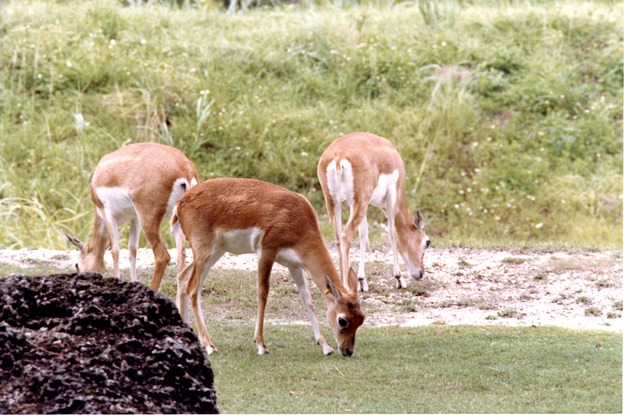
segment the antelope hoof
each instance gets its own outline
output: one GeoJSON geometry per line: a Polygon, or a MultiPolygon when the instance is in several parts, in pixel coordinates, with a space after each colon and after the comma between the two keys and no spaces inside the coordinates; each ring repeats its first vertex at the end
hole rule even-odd
{"type": "Polygon", "coordinates": [[[368,286],[367,279],[359,277],[357,283],[358,292],[359,291],[367,292],[368,290],[368,286]]]}
{"type": "Polygon", "coordinates": [[[213,354],[218,353],[218,349],[212,345],[206,347],[207,354],[209,355],[213,354]]]}
{"type": "Polygon", "coordinates": [[[269,354],[269,352],[265,345],[263,344],[261,345],[257,345],[258,347],[258,355],[262,355],[269,354]]]}
{"type": "Polygon", "coordinates": [[[401,288],[405,289],[407,288],[407,284],[405,279],[404,279],[399,275],[397,276],[396,277],[396,288],[400,289],[401,288]]]}
{"type": "Polygon", "coordinates": [[[318,344],[320,344],[323,350],[323,354],[326,355],[331,355],[334,353],[334,349],[327,343],[326,342],[322,342],[318,344]]]}
{"type": "Polygon", "coordinates": [[[366,279],[364,279],[361,281],[362,291],[364,292],[368,292],[368,284],[366,279]]]}

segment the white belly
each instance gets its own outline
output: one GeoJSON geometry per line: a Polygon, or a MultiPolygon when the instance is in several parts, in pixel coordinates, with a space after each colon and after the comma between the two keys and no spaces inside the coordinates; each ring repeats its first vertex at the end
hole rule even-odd
{"type": "MultiPolygon", "coordinates": [[[[216,245],[222,253],[225,252],[237,255],[253,253],[260,257],[262,248],[262,240],[265,233],[260,228],[255,227],[246,229],[237,230],[221,233],[218,238],[216,245]]],[[[284,248],[279,250],[275,260],[280,264],[289,268],[302,268],[302,262],[297,253],[292,248],[284,248]]]]}
{"type": "MultiPolygon", "coordinates": [[[[100,187],[96,189],[96,194],[101,202],[102,202],[106,212],[112,216],[118,225],[120,225],[133,218],[136,217],[136,210],[126,190],[119,187],[100,187]]],[[[102,219],[105,216],[99,213],[102,219]]]]}
{"type": "Polygon", "coordinates": [[[259,256],[261,251],[261,244],[264,233],[260,228],[255,227],[251,228],[239,230],[234,230],[220,234],[217,244],[223,251],[238,255],[250,253],[254,253],[259,256]]]}
{"type": "Polygon", "coordinates": [[[395,194],[396,187],[399,177],[399,172],[396,168],[393,173],[389,174],[380,174],[378,180],[376,187],[372,193],[370,200],[370,204],[377,207],[382,208],[386,208],[389,194],[395,194]]]}

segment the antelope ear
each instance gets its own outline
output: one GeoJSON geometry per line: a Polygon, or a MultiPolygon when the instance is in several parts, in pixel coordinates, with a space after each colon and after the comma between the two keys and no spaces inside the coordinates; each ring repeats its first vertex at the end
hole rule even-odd
{"type": "Polygon", "coordinates": [[[358,289],[358,279],[356,273],[352,267],[349,268],[348,279],[348,286],[349,290],[348,291],[352,294],[356,293],[358,289]]]}
{"type": "Polygon", "coordinates": [[[326,294],[331,293],[337,302],[338,301],[340,300],[340,294],[339,292],[328,275],[325,275],[325,282],[327,289],[327,290],[326,294]]]}
{"type": "Polygon", "coordinates": [[[75,237],[73,237],[64,231],[62,230],[63,233],[67,238],[71,244],[78,248],[81,252],[85,252],[87,248],[86,244],[85,244],[75,237]]]}
{"type": "Polygon", "coordinates": [[[415,215],[413,220],[414,226],[420,230],[424,230],[423,217],[420,211],[416,211],[415,215]]]}

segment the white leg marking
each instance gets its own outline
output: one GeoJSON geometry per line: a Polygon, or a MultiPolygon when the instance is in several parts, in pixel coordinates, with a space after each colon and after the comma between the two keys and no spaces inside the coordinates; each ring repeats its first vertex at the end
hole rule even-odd
{"type": "Polygon", "coordinates": [[[339,168],[337,168],[337,162],[333,160],[329,164],[326,169],[326,173],[329,191],[334,203],[334,214],[333,221],[340,262],[340,267],[343,284],[347,289],[348,285],[348,274],[350,266],[347,256],[348,251],[344,244],[344,236],[342,228],[342,207],[344,202],[348,202],[351,208],[354,200],[354,186],[352,166],[349,160],[343,159],[339,161],[339,168]]]}
{"type": "Polygon", "coordinates": [[[305,276],[304,270],[300,268],[289,268],[290,273],[295,283],[304,302],[308,316],[311,322],[316,342],[321,346],[325,355],[328,355],[334,353],[334,349],[329,345],[322,333],[317,319],[315,315],[311,296],[305,276]]]}
{"type": "MultiPolygon", "coordinates": [[[[397,197],[395,184],[392,184],[388,189],[386,200],[386,213],[388,221],[388,234],[392,252],[393,264],[393,274],[396,279],[400,279],[401,274],[398,262],[398,254],[395,229],[395,218],[394,213],[397,197]]],[[[398,280],[397,283],[401,283],[398,280]]]]}
{"type": "Polygon", "coordinates": [[[335,202],[334,209],[334,218],[333,220],[337,246],[339,255],[339,261],[342,280],[344,287],[348,288],[348,281],[349,261],[345,259],[346,253],[344,242],[344,235],[342,225],[342,202],[335,202]]]}
{"type": "Polygon", "coordinates": [[[365,272],[365,268],[366,252],[369,245],[368,229],[368,225],[367,214],[362,220],[359,226],[360,242],[360,258],[358,274],[359,284],[359,288],[366,292],[368,291],[368,286],[365,272]]]}
{"type": "Polygon", "coordinates": [[[107,229],[110,242],[110,250],[111,250],[114,268],[114,277],[120,278],[119,261],[119,237],[118,224],[116,219],[110,210],[106,207],[104,210],[105,216],[104,223],[107,229]]]}
{"type": "Polygon", "coordinates": [[[118,227],[130,219],[137,217],[135,209],[125,189],[117,187],[101,187],[96,189],[96,193],[104,206],[103,213],[99,212],[103,220],[107,230],[110,241],[111,252],[114,265],[114,277],[120,277],[119,264],[119,245],[118,240],[119,236],[118,227]]]}
{"type": "Polygon", "coordinates": [[[138,218],[132,218],[130,222],[129,241],[129,251],[130,273],[131,281],[138,281],[137,277],[136,264],[136,255],[138,247],[140,231],[140,224],[138,218]]]}

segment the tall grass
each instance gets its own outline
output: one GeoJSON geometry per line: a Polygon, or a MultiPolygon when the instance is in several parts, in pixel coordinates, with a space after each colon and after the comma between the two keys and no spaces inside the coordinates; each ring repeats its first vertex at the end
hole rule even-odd
{"type": "Polygon", "coordinates": [[[320,154],[334,138],[352,131],[371,131],[394,141],[407,166],[407,195],[411,207],[422,209],[432,240],[466,243],[484,238],[484,243],[542,241],[592,247],[621,247],[622,177],[623,9],[622,1],[499,1],[331,2],[303,2],[301,7],[269,7],[231,16],[205,2],[187,2],[182,8],[165,3],[144,7],[122,7],[119,1],[97,0],[83,2],[49,1],[9,2],[0,11],[0,245],[7,247],[66,247],[60,227],[86,238],[92,220],[88,184],[98,158],[128,142],[156,141],[177,146],[195,162],[202,178],[231,176],[259,178],[304,193],[326,221],[322,194],[314,171],[320,154]]]}

